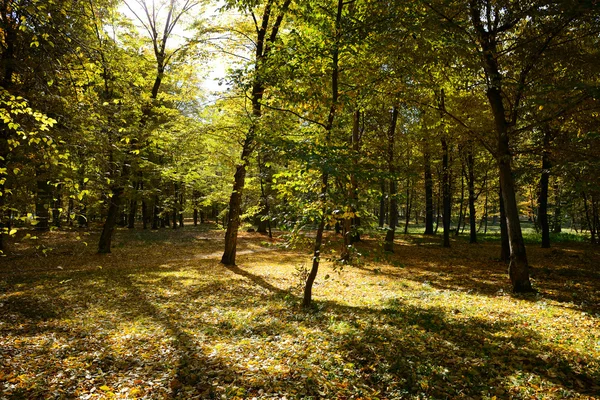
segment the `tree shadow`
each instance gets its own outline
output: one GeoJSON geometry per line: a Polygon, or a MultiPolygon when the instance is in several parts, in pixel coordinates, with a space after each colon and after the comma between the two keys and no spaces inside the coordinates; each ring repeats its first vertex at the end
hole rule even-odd
{"type": "MultiPolygon", "coordinates": [[[[459,395],[477,397],[499,395],[507,397],[518,395],[514,390],[514,385],[527,385],[532,376],[551,383],[567,394],[596,395],[600,389],[600,375],[590,375],[586,370],[586,362],[598,362],[583,353],[575,355],[566,353],[558,346],[540,345],[542,337],[519,321],[511,320],[489,322],[480,318],[466,317],[458,318],[442,308],[419,308],[406,303],[400,299],[393,299],[379,308],[349,306],[330,301],[316,301],[313,310],[298,312],[316,315],[316,318],[304,318],[303,323],[325,332],[332,329],[332,320],[345,325],[342,335],[334,332],[338,354],[360,371],[360,381],[390,397],[402,397],[424,394],[438,398],[450,398],[459,395]],[[489,391],[498,387],[500,391],[489,391]],[[579,360],[573,365],[573,358],[579,360]]],[[[289,293],[267,282],[262,278],[237,267],[231,270],[276,295],[289,293]]],[[[321,382],[318,392],[326,391],[328,386],[321,382]]]]}

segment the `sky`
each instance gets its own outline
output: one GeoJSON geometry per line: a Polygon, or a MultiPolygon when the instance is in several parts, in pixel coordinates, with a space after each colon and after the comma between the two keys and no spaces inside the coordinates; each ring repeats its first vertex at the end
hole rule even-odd
{"type": "MultiPolygon", "coordinates": [[[[227,86],[218,84],[219,80],[225,78],[227,73],[227,60],[223,57],[213,53],[208,63],[203,66],[207,71],[206,76],[202,83],[202,87],[208,92],[218,95],[218,93],[227,90],[227,86]]],[[[189,16],[193,16],[201,10],[200,5],[196,8],[191,10],[187,19],[184,19],[176,26],[172,36],[169,40],[169,47],[174,47],[182,43],[193,34],[186,28],[190,21],[189,16]]],[[[141,34],[147,33],[129,7],[139,16],[143,18],[144,13],[142,8],[139,3],[139,0],[124,0],[129,6],[123,4],[119,9],[123,14],[133,21],[138,28],[141,34]]],[[[207,20],[212,21],[222,17],[217,10],[223,6],[222,0],[216,3],[218,4],[208,7],[204,12],[204,16],[207,20]]],[[[154,1],[157,6],[165,1],[163,0],[144,0],[149,6],[154,1]]]]}

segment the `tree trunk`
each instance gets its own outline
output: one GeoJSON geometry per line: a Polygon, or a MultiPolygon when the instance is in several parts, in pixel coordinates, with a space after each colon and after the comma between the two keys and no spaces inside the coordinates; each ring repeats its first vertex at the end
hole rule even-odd
{"type": "MultiPolygon", "coordinates": [[[[470,2],[471,21],[478,37],[479,45],[481,47],[482,63],[488,81],[486,93],[494,119],[497,141],[496,157],[498,162],[500,182],[506,217],[506,221],[510,252],[509,276],[512,284],[513,292],[531,292],[532,288],[529,278],[529,267],[519,219],[519,212],[516,197],[514,179],[511,165],[512,159],[509,143],[509,121],[507,121],[507,113],[503,102],[502,75],[500,66],[498,64],[497,31],[486,31],[481,20],[481,10],[478,2],[470,2]]],[[[517,114],[513,114],[514,118],[515,123],[517,114]]]]}
{"type": "Polygon", "coordinates": [[[464,178],[466,173],[465,171],[465,167],[464,162],[461,162],[461,195],[459,205],[459,213],[457,225],[455,233],[455,236],[459,236],[459,232],[461,227],[461,222],[464,226],[464,216],[463,212],[464,204],[464,195],[465,191],[464,178]]]}
{"type": "Polygon", "coordinates": [[[386,187],[384,178],[381,181],[381,193],[379,205],[379,228],[383,228],[385,223],[386,203],[385,199],[386,193],[385,187],[386,187]]]}
{"type": "Polygon", "coordinates": [[[392,110],[392,118],[390,127],[388,133],[388,170],[390,177],[389,202],[389,216],[390,220],[384,243],[384,250],[387,252],[394,252],[394,245],[395,229],[397,224],[398,218],[397,193],[397,185],[395,175],[396,170],[395,165],[395,137],[398,115],[398,107],[394,106],[392,110]]]}
{"type": "Polygon", "coordinates": [[[425,201],[426,205],[425,228],[425,235],[434,235],[434,228],[433,226],[434,222],[433,191],[433,182],[431,168],[431,157],[429,151],[428,145],[426,142],[425,146],[424,157],[424,166],[425,188],[425,201]]]}
{"type": "Polygon", "coordinates": [[[542,233],[542,239],[541,248],[550,248],[550,228],[548,218],[548,192],[551,163],[548,147],[550,143],[550,135],[549,128],[546,128],[546,132],[544,134],[543,151],[542,158],[542,169],[540,181],[540,189],[538,201],[538,220],[542,233]]]}
{"type": "Polygon", "coordinates": [[[500,92],[494,88],[488,89],[488,96],[493,105],[498,134],[499,173],[505,212],[510,251],[509,275],[513,288],[513,292],[517,293],[533,291],[529,278],[529,267],[519,219],[519,213],[517,204],[513,174],[511,166],[512,155],[510,151],[509,143],[508,130],[505,123],[505,119],[504,109],[500,92]]]}
{"type": "Polygon", "coordinates": [[[450,241],[449,237],[450,233],[451,204],[450,187],[449,155],[449,150],[447,142],[445,138],[442,139],[443,159],[442,163],[443,173],[443,180],[442,184],[443,188],[443,209],[442,222],[444,231],[443,234],[443,247],[450,247],[450,241]]]}
{"type": "Polygon", "coordinates": [[[111,244],[114,231],[119,214],[119,210],[124,192],[124,188],[120,187],[114,187],[112,190],[112,198],[111,196],[107,215],[100,238],[98,252],[100,254],[111,253],[111,244]]]}
{"type": "Polygon", "coordinates": [[[253,140],[253,133],[249,132],[245,138],[241,159],[241,163],[236,168],[234,179],[233,191],[230,198],[229,205],[229,210],[227,224],[227,228],[225,236],[225,246],[223,255],[220,262],[225,265],[235,265],[238,230],[240,225],[241,205],[242,194],[245,183],[246,172],[248,159],[251,152],[251,147],[253,140]]]}
{"type": "Polygon", "coordinates": [[[407,179],[406,198],[406,210],[405,221],[404,234],[408,234],[408,230],[410,221],[410,214],[411,216],[413,197],[411,196],[410,185],[410,179],[411,178],[407,179]]]}
{"type": "MultiPolygon", "coordinates": [[[[591,237],[590,240],[592,244],[596,244],[596,232],[595,219],[592,214],[592,217],[590,214],[588,203],[587,193],[583,190],[582,194],[584,205],[585,216],[587,221],[588,229],[590,233],[591,237]]],[[[592,207],[593,209],[593,205],[592,203],[592,207]]]]}
{"type": "Polygon", "coordinates": [[[160,216],[159,199],[158,195],[155,195],[154,198],[153,205],[152,224],[151,229],[153,230],[157,230],[160,226],[161,225],[160,216]]]}
{"type": "Polygon", "coordinates": [[[437,172],[438,180],[438,187],[436,199],[436,218],[434,234],[437,234],[439,226],[440,214],[441,210],[440,210],[442,191],[442,182],[439,169],[438,167],[438,174],[437,172]]]}
{"type": "Polygon", "coordinates": [[[128,223],[127,228],[129,229],[134,229],[135,225],[135,221],[137,208],[137,201],[135,198],[129,201],[129,207],[128,223]]]}
{"type": "MultiPolygon", "coordinates": [[[[471,148],[467,155],[468,190],[469,194],[469,211],[470,233],[470,243],[477,243],[476,213],[475,202],[475,186],[474,165],[474,161],[473,152],[471,148]]],[[[486,194],[486,204],[487,202],[487,192],[486,194]]]]}

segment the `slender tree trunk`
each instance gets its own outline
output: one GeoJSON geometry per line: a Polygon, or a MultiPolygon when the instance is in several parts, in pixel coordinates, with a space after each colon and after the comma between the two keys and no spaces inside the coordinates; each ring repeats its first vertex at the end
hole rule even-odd
{"type": "Polygon", "coordinates": [[[161,223],[160,212],[159,203],[159,199],[158,195],[154,195],[153,207],[152,224],[151,228],[152,230],[156,230],[160,227],[161,223]]]}
{"type": "Polygon", "coordinates": [[[410,185],[410,179],[411,178],[407,179],[406,198],[406,206],[405,204],[406,209],[405,222],[404,230],[404,234],[408,234],[408,230],[410,221],[410,214],[411,216],[413,197],[411,196],[410,185]]]}
{"type": "MultiPolygon", "coordinates": [[[[596,232],[595,219],[593,215],[590,215],[590,212],[588,204],[588,198],[587,194],[584,190],[582,193],[585,215],[587,221],[588,229],[591,235],[590,242],[593,244],[597,243],[596,242],[596,232]]],[[[593,209],[593,205],[592,203],[592,207],[593,209]]]]}
{"type": "Polygon", "coordinates": [[[437,234],[439,226],[440,214],[441,213],[440,206],[442,202],[441,198],[442,194],[442,182],[439,170],[438,168],[438,187],[436,201],[436,218],[434,234],[437,234]]]}
{"type": "Polygon", "coordinates": [[[386,203],[385,199],[386,195],[386,189],[385,181],[383,178],[381,181],[381,193],[379,205],[379,228],[383,228],[385,223],[386,203]]]}
{"type": "MultiPolygon", "coordinates": [[[[467,155],[467,165],[468,181],[469,203],[469,211],[470,233],[470,243],[477,243],[476,215],[475,200],[475,186],[474,165],[474,161],[473,152],[471,148],[467,155]]],[[[487,192],[486,194],[486,207],[487,205],[487,192]]]]}
{"type": "Polygon", "coordinates": [[[459,232],[461,227],[461,223],[465,224],[464,223],[464,216],[463,212],[464,204],[464,195],[465,191],[464,178],[466,173],[465,172],[465,167],[464,162],[462,162],[461,169],[461,195],[459,205],[459,213],[457,225],[455,233],[455,236],[459,236],[459,232]]]}
{"type": "MultiPolygon", "coordinates": [[[[489,189],[488,188],[489,183],[488,178],[488,172],[486,168],[485,183],[485,194],[484,211],[485,225],[484,230],[484,234],[487,234],[488,224],[489,215],[488,210],[489,189]]],[[[500,197],[501,199],[501,194],[500,197]]]]}
{"type": "MultiPolygon", "coordinates": [[[[350,239],[349,245],[360,241],[360,235],[359,230],[360,222],[360,218],[357,214],[358,206],[358,180],[355,173],[352,173],[350,180],[351,188],[349,193],[351,200],[351,209],[354,214],[350,222],[351,228],[349,233],[350,239]]],[[[358,170],[360,143],[360,121],[361,115],[359,110],[355,110],[353,118],[352,140],[351,144],[354,157],[353,161],[354,171],[358,170]]]]}
{"type": "MultiPolygon", "coordinates": [[[[593,193],[591,196],[592,211],[594,224],[594,229],[596,233],[597,234],[598,234],[598,228],[600,225],[600,214],[598,208],[598,200],[597,202],[596,197],[593,193]]],[[[600,243],[600,241],[597,235],[595,243],[596,244],[600,243]]]]}
{"type": "Polygon", "coordinates": [[[390,220],[384,243],[384,250],[387,252],[394,252],[394,247],[395,229],[397,224],[398,218],[397,191],[397,185],[395,175],[396,171],[395,164],[395,137],[398,115],[398,107],[394,106],[392,110],[392,118],[390,127],[388,133],[388,152],[387,156],[388,160],[388,170],[390,177],[389,202],[390,207],[389,212],[390,220]]]}
{"type": "Polygon", "coordinates": [[[433,191],[433,182],[431,168],[431,157],[429,151],[429,147],[426,141],[424,155],[424,167],[425,189],[425,201],[426,205],[425,226],[425,235],[434,235],[434,230],[433,226],[434,222],[433,191]]]}
{"type": "Polygon", "coordinates": [[[542,162],[542,169],[540,181],[540,189],[538,201],[538,219],[542,234],[542,239],[541,248],[550,248],[550,228],[548,218],[548,192],[551,163],[548,147],[550,143],[550,133],[548,127],[544,135],[542,162]]]}

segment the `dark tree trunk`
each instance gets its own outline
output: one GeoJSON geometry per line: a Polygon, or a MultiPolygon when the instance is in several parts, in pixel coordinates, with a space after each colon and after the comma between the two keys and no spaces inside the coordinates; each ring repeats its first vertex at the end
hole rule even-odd
{"type": "Polygon", "coordinates": [[[99,243],[98,253],[102,254],[111,253],[111,244],[114,231],[119,214],[119,210],[121,203],[124,190],[122,187],[114,187],[112,190],[112,196],[110,200],[107,216],[104,224],[99,243]]]}
{"type": "Polygon", "coordinates": [[[129,203],[129,205],[128,226],[127,224],[128,229],[134,229],[135,225],[135,221],[137,208],[137,201],[136,199],[132,199],[129,203]]]}
{"type": "Polygon", "coordinates": [[[390,176],[389,197],[389,226],[387,231],[384,244],[384,250],[387,252],[394,252],[394,245],[395,229],[397,224],[398,218],[397,191],[397,185],[395,175],[396,170],[395,165],[395,137],[398,115],[398,107],[394,106],[392,110],[392,118],[388,134],[388,152],[387,156],[388,166],[388,171],[390,176]]]}
{"type": "MultiPolygon", "coordinates": [[[[588,204],[588,198],[587,194],[584,190],[582,193],[585,215],[587,221],[588,229],[590,233],[591,237],[590,239],[592,244],[596,244],[596,232],[595,219],[593,215],[590,215],[590,212],[588,204]]],[[[592,203],[592,207],[593,209],[593,205],[592,203]]]]}
{"type": "Polygon", "coordinates": [[[433,226],[434,222],[433,191],[433,182],[431,168],[431,157],[429,151],[427,143],[425,144],[424,161],[425,194],[426,211],[425,220],[425,234],[430,235],[434,234],[434,228],[433,226]]]}
{"type": "Polygon", "coordinates": [[[404,234],[408,234],[408,230],[410,221],[410,217],[412,210],[412,209],[413,196],[411,196],[410,185],[410,179],[407,180],[406,199],[406,210],[405,221],[404,234]]]}
{"type": "Polygon", "coordinates": [[[464,197],[465,191],[464,178],[466,173],[465,171],[465,167],[464,162],[462,162],[461,169],[461,195],[459,203],[459,213],[456,230],[455,232],[455,236],[459,236],[461,226],[461,222],[464,226],[464,216],[463,212],[464,204],[464,197]]]}
{"type": "MultiPolygon", "coordinates": [[[[468,181],[469,203],[469,211],[470,233],[470,243],[477,243],[476,211],[475,204],[475,187],[474,164],[474,159],[472,149],[467,153],[467,165],[468,181]]],[[[486,195],[486,204],[487,202],[487,193],[486,195]]]]}
{"type": "Polygon", "coordinates": [[[224,253],[221,259],[221,263],[225,265],[235,265],[238,230],[240,225],[241,205],[242,193],[245,182],[247,164],[251,151],[254,133],[248,131],[244,144],[242,153],[241,162],[236,168],[233,190],[230,198],[227,225],[227,229],[225,235],[225,246],[224,253]]]}
{"type": "Polygon", "coordinates": [[[548,147],[550,143],[550,133],[548,127],[544,135],[542,162],[542,169],[540,181],[540,189],[538,201],[538,220],[542,233],[542,239],[541,248],[550,248],[550,228],[548,218],[548,196],[549,180],[551,164],[549,151],[548,147]]]}
{"type": "MultiPolygon", "coordinates": [[[[481,50],[483,68],[488,79],[487,96],[494,119],[497,141],[496,156],[498,163],[500,182],[506,217],[506,221],[510,252],[510,262],[508,270],[514,293],[533,291],[529,277],[529,267],[519,219],[519,212],[516,197],[514,179],[511,164],[513,158],[509,144],[509,133],[510,123],[507,119],[507,114],[504,104],[502,86],[503,77],[498,63],[497,30],[487,31],[482,22],[481,15],[480,3],[474,1],[470,3],[471,21],[475,30],[481,50]]],[[[528,70],[522,70],[522,80],[527,74],[528,70]]],[[[514,119],[512,123],[516,122],[517,114],[513,114],[514,119]]],[[[488,2],[487,9],[489,13],[491,6],[488,2]]],[[[524,89],[520,87],[517,92],[524,89]]],[[[518,93],[517,100],[521,97],[518,93]]]]}
{"type": "Polygon", "coordinates": [[[379,205],[379,228],[383,228],[385,223],[386,203],[385,199],[386,195],[385,184],[385,180],[381,179],[381,193],[379,205]]]}
{"type": "Polygon", "coordinates": [[[197,226],[198,224],[198,209],[196,208],[194,208],[193,213],[193,222],[194,226],[197,226]]]}
{"type": "Polygon", "coordinates": [[[160,217],[159,198],[157,194],[156,196],[155,194],[153,203],[152,224],[151,229],[153,230],[157,230],[160,226],[161,224],[160,217]]]}
{"type": "Polygon", "coordinates": [[[442,190],[442,182],[440,174],[438,168],[438,187],[436,199],[436,214],[435,227],[434,234],[437,234],[439,226],[440,215],[441,211],[440,208],[442,201],[441,202],[442,190]]]}
{"type": "Polygon", "coordinates": [[[449,237],[450,233],[451,206],[450,183],[449,156],[449,147],[445,138],[443,138],[442,141],[443,158],[442,162],[443,174],[443,180],[442,184],[443,188],[443,210],[442,221],[444,230],[443,235],[443,247],[450,247],[450,241],[449,237]]]}
{"type": "MultiPolygon", "coordinates": [[[[359,230],[360,222],[360,218],[357,214],[358,206],[358,180],[354,172],[351,176],[351,189],[350,196],[352,201],[351,208],[354,215],[351,220],[351,229],[349,233],[350,237],[350,244],[352,244],[360,241],[360,235],[359,230]]],[[[356,110],[354,114],[352,136],[352,148],[354,156],[353,164],[354,166],[354,170],[358,170],[359,160],[360,141],[361,137],[360,132],[361,132],[360,125],[361,115],[359,110],[356,110]]]]}

